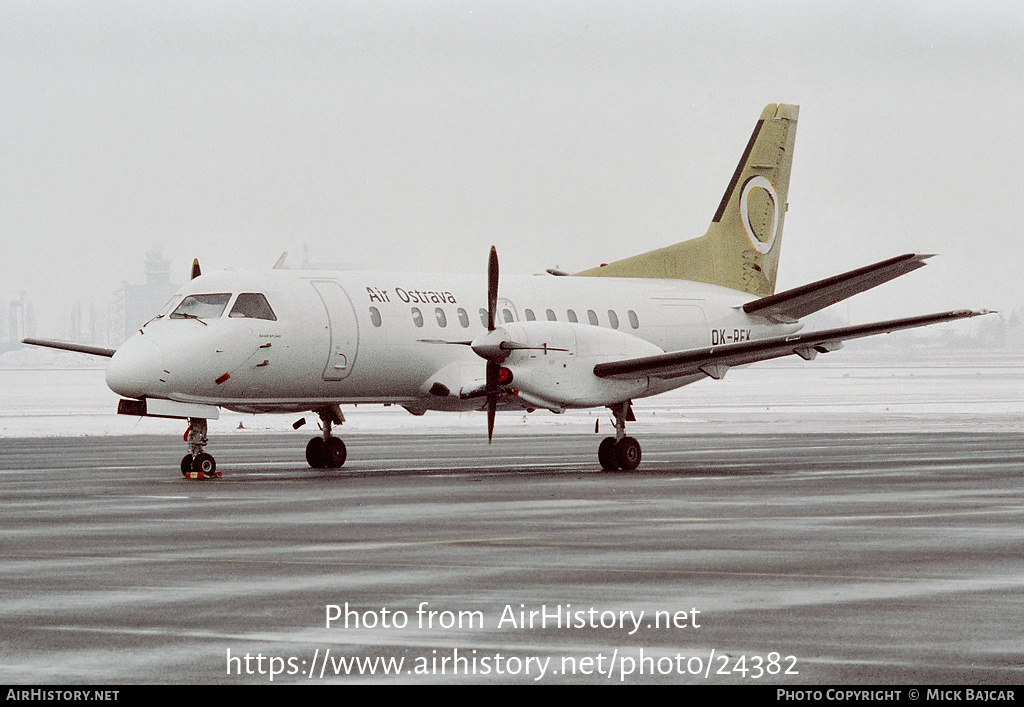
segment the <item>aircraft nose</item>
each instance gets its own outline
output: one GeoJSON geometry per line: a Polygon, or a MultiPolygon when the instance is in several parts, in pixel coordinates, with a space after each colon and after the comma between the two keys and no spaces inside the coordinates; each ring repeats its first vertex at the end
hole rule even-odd
{"type": "Polygon", "coordinates": [[[137,335],[125,343],[113,356],[106,371],[106,381],[109,388],[116,393],[125,397],[136,398],[156,394],[161,384],[160,379],[163,375],[162,357],[158,346],[142,336],[137,335]]]}

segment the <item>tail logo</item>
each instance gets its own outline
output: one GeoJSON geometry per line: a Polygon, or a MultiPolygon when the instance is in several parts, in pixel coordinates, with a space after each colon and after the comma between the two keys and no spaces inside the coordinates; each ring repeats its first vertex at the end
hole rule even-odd
{"type": "Polygon", "coordinates": [[[742,224],[748,238],[754,249],[763,254],[770,252],[776,240],[779,219],[778,196],[771,182],[763,176],[754,176],[745,183],[741,193],[739,206],[742,224]]]}

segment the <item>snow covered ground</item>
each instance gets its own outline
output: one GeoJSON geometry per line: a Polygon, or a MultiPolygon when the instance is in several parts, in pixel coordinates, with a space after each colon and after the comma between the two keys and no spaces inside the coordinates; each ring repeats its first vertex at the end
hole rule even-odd
{"type": "MultiPolygon", "coordinates": [[[[731,370],[723,381],[706,380],[664,395],[634,402],[638,422],[629,429],[639,437],[646,431],[735,434],[792,431],[875,431],[975,429],[990,432],[1019,430],[1024,422],[1024,355],[1007,351],[912,352],[914,358],[895,361],[898,349],[855,350],[851,347],[807,363],[795,357],[731,370]]],[[[105,385],[103,367],[30,367],[21,362],[0,364],[0,437],[76,436],[183,433],[184,421],[116,416],[117,397],[105,385]]],[[[483,413],[432,413],[416,418],[399,407],[345,406],[345,431],[400,431],[440,434],[449,429],[486,429],[483,413]]],[[[570,411],[560,416],[542,410],[531,414],[499,413],[495,434],[528,434],[560,428],[576,431],[591,430],[599,419],[603,431],[612,431],[607,410],[570,411]]],[[[298,415],[248,415],[224,412],[220,420],[211,421],[211,434],[245,434],[290,431],[298,415]]],[[[303,434],[316,429],[317,417],[309,413],[303,434]]]]}

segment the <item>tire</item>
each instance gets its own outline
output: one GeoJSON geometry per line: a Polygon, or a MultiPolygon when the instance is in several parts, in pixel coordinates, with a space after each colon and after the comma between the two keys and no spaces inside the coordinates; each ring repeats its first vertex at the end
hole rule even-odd
{"type": "Polygon", "coordinates": [[[213,456],[206,453],[201,453],[192,460],[191,470],[195,472],[200,472],[209,477],[215,473],[216,469],[216,463],[213,456]]]}
{"type": "Polygon", "coordinates": [[[601,441],[598,451],[598,459],[603,469],[608,470],[617,470],[619,467],[616,451],[616,440],[612,437],[608,437],[601,441]]]}
{"type": "Polygon", "coordinates": [[[635,470],[639,466],[641,459],[641,447],[639,443],[635,438],[629,437],[624,437],[616,446],[616,455],[620,469],[627,471],[635,470]]]}
{"type": "Polygon", "coordinates": [[[182,458],[180,467],[183,476],[187,476],[192,470],[192,464],[193,458],[191,454],[187,454],[182,458]]]}
{"type": "Polygon", "coordinates": [[[340,468],[346,460],[347,456],[347,452],[345,444],[340,438],[334,437],[330,437],[325,442],[325,465],[329,468],[340,468]]]}
{"type": "Polygon", "coordinates": [[[313,468],[325,468],[327,465],[327,457],[324,439],[321,437],[314,437],[308,443],[306,449],[306,459],[309,465],[313,468]]]}

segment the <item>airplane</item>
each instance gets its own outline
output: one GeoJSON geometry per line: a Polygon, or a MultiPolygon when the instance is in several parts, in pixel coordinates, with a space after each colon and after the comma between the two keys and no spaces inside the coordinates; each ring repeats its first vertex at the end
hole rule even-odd
{"type": "Polygon", "coordinates": [[[641,462],[641,443],[626,434],[626,424],[635,420],[631,402],[709,378],[722,379],[730,368],[793,354],[807,360],[840,348],[848,340],[987,314],[987,310],[960,310],[802,333],[802,317],[924,266],[929,254],[908,253],[776,294],[775,289],[799,109],[796,105],[772,104],[764,107],[705,235],[570,275],[553,269],[544,275],[499,279],[498,255],[492,245],[486,275],[293,270],[277,267],[261,272],[225,271],[203,275],[196,259],[190,280],[157,315],[117,350],[46,339],[24,339],[24,343],[110,357],[105,382],[119,396],[118,414],[187,419],[187,454],[181,459],[181,473],[190,478],[218,477],[215,458],[206,451],[209,419],[218,419],[220,408],[247,413],[317,413],[323,432],[307,442],[305,459],[312,468],[337,469],[346,462],[346,446],[333,430],[345,421],[342,404],[394,404],[417,416],[429,411],[486,411],[488,439],[492,439],[497,410],[610,408],[616,433],[600,441],[597,460],[605,470],[635,470],[641,462]]]}

